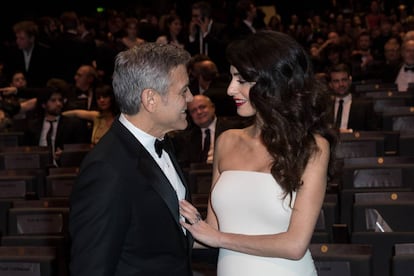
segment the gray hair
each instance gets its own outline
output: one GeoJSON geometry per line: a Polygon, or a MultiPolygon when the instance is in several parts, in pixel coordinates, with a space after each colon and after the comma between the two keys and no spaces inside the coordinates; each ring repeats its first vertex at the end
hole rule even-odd
{"type": "Polygon", "coordinates": [[[169,78],[171,71],[180,65],[186,66],[190,59],[190,54],[185,50],[170,44],[162,45],[150,42],[145,43],[122,52],[118,53],[116,57],[112,83],[116,100],[122,113],[129,115],[133,115],[139,112],[141,100],[141,93],[146,89],[152,89],[163,95],[167,94],[170,85],[173,80],[169,78]]]}

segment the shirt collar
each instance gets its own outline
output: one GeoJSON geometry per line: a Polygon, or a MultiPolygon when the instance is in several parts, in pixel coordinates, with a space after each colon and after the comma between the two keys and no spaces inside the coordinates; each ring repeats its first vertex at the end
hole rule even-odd
{"type": "Polygon", "coordinates": [[[119,120],[134,136],[145,148],[146,150],[150,152],[154,155],[156,154],[154,146],[155,139],[157,139],[157,138],[147,133],[135,126],[129,121],[127,120],[125,116],[121,112],[119,119],[119,120]]]}
{"type": "Polygon", "coordinates": [[[338,103],[341,98],[344,102],[345,103],[346,103],[352,100],[352,95],[353,94],[349,93],[347,95],[343,97],[338,97],[337,95],[336,99],[336,103],[337,101],[338,103]]]}

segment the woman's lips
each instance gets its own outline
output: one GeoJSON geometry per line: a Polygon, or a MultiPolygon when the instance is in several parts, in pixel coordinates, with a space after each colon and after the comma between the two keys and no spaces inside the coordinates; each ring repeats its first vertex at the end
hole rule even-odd
{"type": "Polygon", "coordinates": [[[234,99],[236,106],[238,107],[246,103],[247,101],[246,100],[238,99],[234,99]]]}

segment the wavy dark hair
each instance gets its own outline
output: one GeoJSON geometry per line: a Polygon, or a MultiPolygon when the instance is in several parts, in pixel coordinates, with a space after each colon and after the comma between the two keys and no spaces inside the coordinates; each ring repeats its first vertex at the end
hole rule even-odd
{"type": "Polygon", "coordinates": [[[333,168],[334,152],[337,139],[337,134],[329,127],[330,98],[327,88],[315,78],[309,57],[301,45],[287,34],[274,31],[260,31],[244,39],[231,42],[226,51],[227,58],[231,65],[236,68],[244,80],[256,83],[250,90],[250,100],[253,106],[257,111],[256,120],[260,120],[262,141],[274,160],[271,167],[271,173],[284,190],[286,195],[292,195],[303,183],[302,176],[309,159],[319,151],[314,136],[318,134],[327,139],[330,143],[331,155],[328,173],[328,180],[334,173],[333,168]]]}

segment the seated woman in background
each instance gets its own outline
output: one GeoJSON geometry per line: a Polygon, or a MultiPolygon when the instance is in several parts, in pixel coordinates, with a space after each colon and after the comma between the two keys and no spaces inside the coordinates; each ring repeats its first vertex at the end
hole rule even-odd
{"type": "Polygon", "coordinates": [[[68,116],[72,116],[87,120],[93,122],[93,127],[91,139],[91,142],[93,145],[97,144],[100,139],[107,131],[111,126],[114,119],[117,115],[119,111],[114,97],[112,86],[107,84],[102,84],[97,87],[95,91],[98,110],[91,110],[77,109],[65,111],[64,110],[63,115],[68,116]]]}
{"type": "Polygon", "coordinates": [[[177,46],[178,47],[183,48],[186,43],[186,36],[183,30],[183,27],[181,19],[178,15],[173,14],[166,17],[162,27],[161,29],[162,35],[159,36],[156,40],[157,43],[164,44],[173,44],[177,46]]]}

